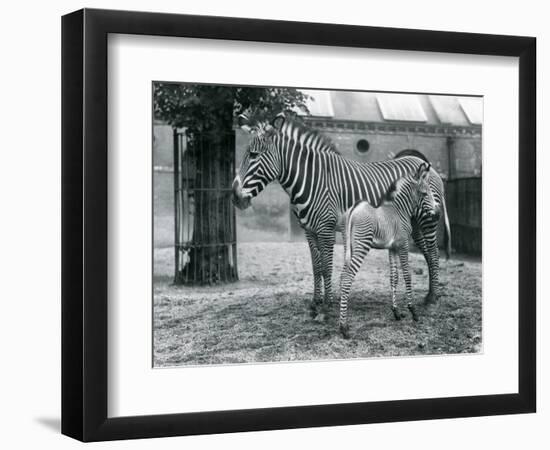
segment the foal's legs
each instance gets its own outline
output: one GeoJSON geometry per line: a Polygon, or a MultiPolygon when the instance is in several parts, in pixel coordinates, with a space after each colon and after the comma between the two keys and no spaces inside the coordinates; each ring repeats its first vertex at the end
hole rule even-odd
{"type": "MultiPolygon", "coordinates": [[[[351,258],[346,257],[346,261],[341,274],[340,285],[341,290],[340,301],[340,307],[339,328],[344,338],[349,339],[349,326],[347,322],[347,314],[348,300],[352,284],[356,274],[360,268],[366,256],[370,249],[370,242],[366,243],[362,242],[355,242],[353,252],[351,258]]],[[[353,235],[351,236],[347,236],[347,239],[353,239],[353,235]]]]}
{"type": "Polygon", "coordinates": [[[403,277],[405,281],[406,291],[406,296],[407,306],[411,313],[414,321],[418,321],[418,316],[417,316],[415,308],[413,304],[411,276],[409,268],[408,255],[409,252],[408,245],[405,245],[399,249],[399,258],[401,263],[401,267],[403,272],[403,277]]]}

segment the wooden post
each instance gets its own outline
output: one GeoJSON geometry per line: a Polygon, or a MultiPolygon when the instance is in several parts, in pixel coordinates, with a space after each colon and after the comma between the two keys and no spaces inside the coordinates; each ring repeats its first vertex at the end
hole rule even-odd
{"type": "Polygon", "coordinates": [[[179,259],[180,245],[180,235],[179,231],[180,223],[180,215],[178,198],[180,194],[180,177],[179,162],[180,160],[179,155],[180,151],[178,130],[174,127],[173,132],[173,159],[174,205],[174,245],[175,255],[174,264],[175,270],[174,279],[174,283],[178,284],[178,278],[180,275],[179,259]]]}

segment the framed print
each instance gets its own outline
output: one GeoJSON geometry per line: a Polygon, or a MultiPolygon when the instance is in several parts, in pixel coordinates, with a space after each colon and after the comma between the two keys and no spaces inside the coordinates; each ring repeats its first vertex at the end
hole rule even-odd
{"type": "Polygon", "coordinates": [[[535,150],[535,38],[523,37],[86,9],[62,17],[62,433],[83,441],[93,441],[536,412],[535,150]]]}

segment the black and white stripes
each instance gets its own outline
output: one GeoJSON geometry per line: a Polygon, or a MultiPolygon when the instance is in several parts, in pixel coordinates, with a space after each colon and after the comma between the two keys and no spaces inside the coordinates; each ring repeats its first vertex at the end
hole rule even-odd
{"type": "MultiPolygon", "coordinates": [[[[323,284],[325,305],[332,303],[332,263],[336,229],[341,231],[343,214],[357,201],[365,200],[374,205],[378,205],[394,182],[408,173],[415,172],[424,161],[410,156],[381,162],[361,163],[347,159],[340,155],[333,143],[321,134],[283,116],[279,115],[271,124],[263,123],[252,129],[247,125],[243,127],[254,134],[233,184],[233,203],[241,209],[249,207],[251,199],[258,195],[269,182],[278,181],[289,195],[292,208],[305,232],[311,252],[315,285],[312,311],[315,315],[321,302],[321,283],[323,284]]],[[[437,217],[425,217],[419,210],[415,216],[416,238],[430,266],[430,295],[435,297],[438,292],[437,282],[438,258],[436,237],[437,217]]],[[[436,203],[441,205],[443,200],[443,182],[432,168],[430,182],[436,203]]]]}
{"type": "Polygon", "coordinates": [[[406,175],[394,183],[380,206],[376,208],[365,201],[358,202],[346,212],[344,233],[345,249],[345,262],[341,277],[340,318],[340,329],[344,337],[349,337],[349,327],[347,321],[347,309],[350,290],[354,278],[371,248],[389,249],[390,281],[392,300],[392,310],[396,319],[400,320],[402,316],[397,307],[396,290],[398,278],[397,258],[400,262],[406,287],[407,305],[416,321],[417,317],[412,300],[411,277],[408,264],[409,240],[412,230],[412,220],[419,212],[427,216],[435,216],[436,206],[429,183],[430,165],[425,163],[419,167],[418,172],[406,175]]]}

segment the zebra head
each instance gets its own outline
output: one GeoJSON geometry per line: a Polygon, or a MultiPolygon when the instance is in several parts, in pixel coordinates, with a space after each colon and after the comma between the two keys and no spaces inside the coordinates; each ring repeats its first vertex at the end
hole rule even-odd
{"type": "Polygon", "coordinates": [[[270,123],[264,122],[257,125],[253,128],[246,124],[247,118],[242,115],[239,118],[239,124],[242,129],[252,134],[252,138],[243,158],[232,186],[233,194],[232,200],[234,205],[241,209],[245,209],[250,206],[251,200],[259,194],[267,185],[278,177],[280,166],[280,159],[278,155],[275,139],[285,120],[284,115],[279,115],[270,123]]]}
{"type": "Polygon", "coordinates": [[[437,206],[430,185],[429,180],[431,165],[430,163],[422,163],[414,174],[413,174],[411,186],[413,195],[416,198],[417,210],[421,215],[426,215],[429,217],[434,217],[437,213],[437,206]]]}

